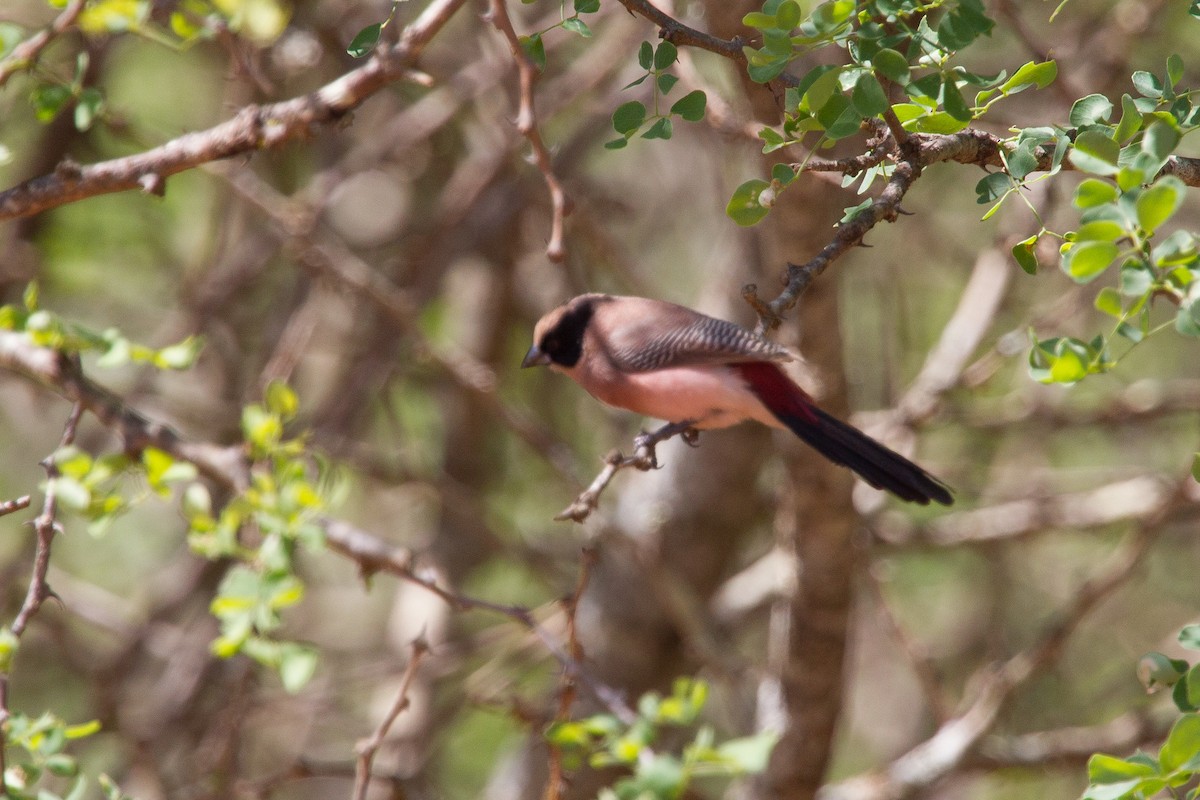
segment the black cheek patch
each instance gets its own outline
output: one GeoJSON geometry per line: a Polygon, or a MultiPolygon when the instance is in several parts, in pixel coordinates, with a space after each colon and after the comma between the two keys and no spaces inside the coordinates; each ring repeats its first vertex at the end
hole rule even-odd
{"type": "Polygon", "coordinates": [[[543,352],[547,354],[553,363],[568,368],[574,367],[581,357],[585,332],[595,310],[593,302],[588,301],[568,310],[553,328],[546,332],[538,346],[543,352]]]}

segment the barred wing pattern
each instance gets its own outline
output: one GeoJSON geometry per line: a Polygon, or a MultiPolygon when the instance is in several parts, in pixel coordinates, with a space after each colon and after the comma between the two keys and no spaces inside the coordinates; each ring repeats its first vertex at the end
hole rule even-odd
{"type": "Polygon", "coordinates": [[[629,372],[643,372],[672,367],[717,364],[741,363],[755,361],[789,361],[793,358],[786,349],[757,335],[737,324],[703,315],[681,306],[665,303],[656,303],[656,325],[626,332],[611,341],[608,355],[619,369],[629,372]],[[664,315],[675,319],[664,320],[664,315]]]}

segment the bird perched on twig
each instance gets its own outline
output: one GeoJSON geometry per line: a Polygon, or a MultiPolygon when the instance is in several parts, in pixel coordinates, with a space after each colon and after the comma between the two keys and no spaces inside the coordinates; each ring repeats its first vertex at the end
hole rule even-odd
{"type": "Polygon", "coordinates": [[[548,313],[536,324],[533,343],[521,366],[546,365],[568,376],[605,404],[701,430],[727,427],[748,419],[776,428],[788,428],[825,457],[856,472],[869,484],[910,502],[951,504],[954,500],[947,486],[920,467],[850,425],[827,414],[778,365],[794,358],[787,350],[738,325],[672,303],[636,297],[582,294],[548,313]]]}

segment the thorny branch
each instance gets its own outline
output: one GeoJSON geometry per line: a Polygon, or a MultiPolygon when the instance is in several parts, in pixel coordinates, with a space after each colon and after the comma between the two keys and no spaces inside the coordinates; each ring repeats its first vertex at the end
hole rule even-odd
{"type": "MultiPolygon", "coordinates": [[[[13,639],[20,639],[32,618],[47,598],[55,596],[47,580],[52,542],[55,535],[60,529],[57,519],[57,500],[54,479],[58,473],[51,455],[41,461],[48,478],[41,512],[33,521],[36,540],[33,570],[25,599],[8,631],[13,639]]],[[[76,401],[65,424],[59,447],[66,447],[74,442],[78,425],[85,407],[76,401]]],[[[8,675],[6,667],[0,670],[0,733],[9,716],[8,699],[8,675]]],[[[3,794],[5,770],[3,738],[0,734],[0,794],[3,794]]],[[[29,498],[25,497],[5,504],[15,510],[28,506],[29,498]]]]}
{"type": "Polygon", "coordinates": [[[666,424],[652,432],[642,434],[635,438],[635,450],[632,456],[624,456],[618,449],[611,452],[604,458],[605,466],[588,487],[566,508],[555,516],[556,520],[582,522],[597,508],[600,495],[620,470],[631,467],[645,472],[657,468],[656,445],[678,434],[682,435],[685,441],[694,446],[699,433],[691,426],[695,423],[688,421],[666,424]]]}
{"type": "Polygon", "coordinates": [[[550,154],[538,128],[533,91],[539,73],[537,68],[523,50],[509,16],[505,0],[490,0],[488,16],[493,25],[498,29],[508,43],[519,73],[519,109],[515,124],[518,131],[529,141],[537,168],[541,172],[551,198],[552,208],[552,229],[546,252],[550,261],[561,262],[565,259],[566,251],[563,239],[565,217],[571,213],[571,204],[554,172],[550,154]]]}
{"type": "Polygon", "coordinates": [[[358,754],[355,770],[355,782],[352,796],[353,800],[365,800],[370,783],[372,765],[374,758],[396,718],[409,706],[409,690],[424,657],[429,651],[429,645],[423,638],[419,638],[411,643],[411,653],[396,694],[391,705],[374,732],[369,738],[359,742],[356,749],[358,754]]]}

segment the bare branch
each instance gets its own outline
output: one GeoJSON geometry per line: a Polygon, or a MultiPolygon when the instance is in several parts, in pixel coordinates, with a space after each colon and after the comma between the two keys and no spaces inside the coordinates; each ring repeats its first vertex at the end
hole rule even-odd
{"type": "Polygon", "coordinates": [[[63,204],[103,194],[159,185],[162,179],[209,162],[259,150],[275,148],[291,140],[310,136],[315,128],[341,120],[374,93],[405,77],[428,42],[467,0],[434,0],[401,34],[398,44],[373,56],[367,64],[306,95],[278,103],[243,107],[232,119],[204,131],[186,134],[155,148],[133,155],[85,166],[64,161],[51,173],[31,180],[0,193],[0,220],[29,216],[63,204]]]}
{"type": "Polygon", "coordinates": [[[518,116],[515,123],[517,130],[530,142],[535,162],[547,186],[552,201],[552,229],[546,252],[551,261],[562,262],[566,255],[564,240],[564,219],[571,211],[571,205],[553,169],[550,153],[542,138],[537,123],[533,91],[534,85],[539,75],[538,69],[524,52],[509,17],[505,0],[490,0],[488,17],[504,37],[509,46],[518,70],[520,84],[518,116]]]}
{"type": "Polygon", "coordinates": [[[46,46],[73,25],[86,5],[87,0],[70,0],[50,25],[17,45],[0,63],[0,87],[4,86],[13,75],[31,69],[46,46]]]}
{"type": "Polygon", "coordinates": [[[31,495],[24,495],[14,499],[0,502],[0,516],[4,516],[26,508],[31,504],[31,495]]]}
{"type": "Polygon", "coordinates": [[[669,423],[650,433],[645,433],[635,438],[635,453],[627,457],[617,450],[612,451],[604,459],[606,465],[587,488],[566,508],[555,516],[556,520],[583,522],[598,505],[600,495],[620,470],[632,467],[644,472],[658,467],[655,450],[656,445],[678,434],[682,434],[689,443],[694,443],[696,433],[692,427],[693,422],[689,420],[676,423],[669,423]]]}
{"type": "Polygon", "coordinates": [[[391,705],[376,729],[368,739],[359,742],[356,748],[358,754],[355,771],[355,782],[352,796],[353,800],[365,800],[370,783],[372,762],[387,733],[398,716],[409,704],[408,694],[413,680],[425,655],[429,652],[429,645],[422,637],[411,643],[411,653],[395,697],[391,705]]]}

